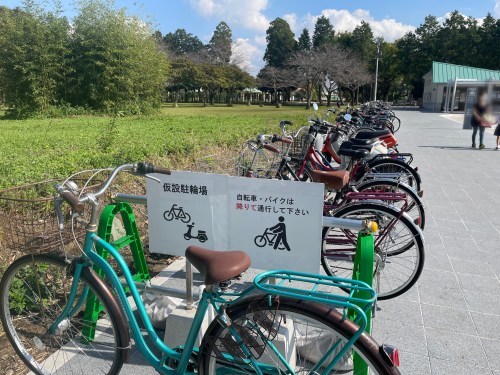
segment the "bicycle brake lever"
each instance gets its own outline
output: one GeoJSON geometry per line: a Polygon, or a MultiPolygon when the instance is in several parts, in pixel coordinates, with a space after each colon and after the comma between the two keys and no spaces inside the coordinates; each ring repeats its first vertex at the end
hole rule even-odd
{"type": "Polygon", "coordinates": [[[159,183],[161,183],[160,179],[159,179],[148,174],[145,174],[144,177],[148,178],[155,181],[159,183]]]}

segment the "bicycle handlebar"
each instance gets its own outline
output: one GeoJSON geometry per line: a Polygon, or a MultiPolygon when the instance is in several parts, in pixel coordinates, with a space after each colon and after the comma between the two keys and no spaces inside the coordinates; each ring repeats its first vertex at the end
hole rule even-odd
{"type": "Polygon", "coordinates": [[[146,174],[153,173],[163,174],[167,175],[171,175],[171,171],[168,169],[161,167],[155,166],[149,163],[142,162],[138,162],[137,165],[136,169],[136,173],[144,175],[146,174]]]}
{"type": "MultiPolygon", "coordinates": [[[[103,183],[98,191],[91,195],[96,198],[104,194],[118,174],[123,171],[131,171],[133,174],[146,176],[147,174],[154,173],[170,175],[171,171],[165,168],[154,166],[153,164],[142,162],[134,164],[124,164],[115,168],[107,179],[103,183]]],[[[61,185],[56,185],[56,189],[61,198],[71,206],[76,213],[83,213],[85,203],[89,203],[91,199],[88,193],[82,197],[79,197],[72,191],[61,185]]]]}

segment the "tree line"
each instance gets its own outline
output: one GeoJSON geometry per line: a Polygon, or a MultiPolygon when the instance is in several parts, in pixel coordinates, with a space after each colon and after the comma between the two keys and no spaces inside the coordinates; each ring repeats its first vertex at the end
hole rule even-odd
{"type": "Polygon", "coordinates": [[[259,84],[270,87],[275,91],[284,93],[283,99],[287,101],[289,88],[301,87],[305,90],[308,104],[317,89],[316,101],[326,95],[328,103],[335,92],[341,101],[345,96],[348,100],[369,100],[373,97],[375,66],[376,56],[380,58],[378,81],[378,98],[388,101],[394,98],[421,98],[423,93],[423,75],[431,69],[432,61],[437,61],[489,69],[500,69],[500,20],[488,13],[482,22],[454,11],[442,23],[434,16],[427,16],[422,24],[413,32],[409,32],[395,42],[388,42],[380,37],[375,37],[370,25],[363,21],[351,32],[336,32],[329,19],[323,16],[318,18],[311,37],[311,31],[305,28],[297,38],[286,21],[280,18],[273,20],[267,32],[267,46],[264,58],[266,65],[259,73],[257,77],[259,84]]]}
{"type": "Polygon", "coordinates": [[[26,0],[22,8],[11,9],[0,6],[0,100],[8,109],[8,114],[15,116],[74,114],[93,112],[139,114],[157,110],[165,100],[176,104],[180,101],[208,104],[221,103],[232,105],[234,101],[251,96],[261,102],[265,96],[277,105],[299,99],[305,101],[307,108],[313,99],[330,105],[334,101],[363,101],[373,99],[375,58],[380,57],[378,84],[378,99],[421,98],[423,89],[422,77],[431,67],[432,60],[492,69],[500,69],[500,21],[488,13],[482,22],[453,11],[442,23],[434,16],[428,16],[416,30],[391,43],[375,36],[369,23],[363,21],[351,32],[337,32],[328,18],[322,16],[317,19],[313,30],[304,29],[297,37],[284,19],[278,18],[271,22],[266,33],[267,44],[264,56],[265,65],[254,78],[242,68],[243,59],[235,45],[230,27],[223,21],[217,25],[209,42],[205,44],[196,36],[181,28],[163,35],[160,31],[153,32],[148,24],[136,17],[129,16],[124,9],[117,9],[112,0],[76,0],[76,16],[70,20],[63,16],[57,1],[50,11],[45,9],[34,0],[26,0]],[[251,94],[259,91],[247,90],[256,87],[267,95],[251,94]]]}
{"type": "Polygon", "coordinates": [[[92,0],[77,0],[77,15],[70,21],[62,14],[57,2],[52,10],[43,9],[35,1],[27,0],[22,8],[10,9],[0,6],[0,99],[8,109],[7,114],[16,117],[39,115],[75,114],[93,112],[136,114],[149,112],[158,108],[161,104],[165,78],[168,71],[166,56],[158,47],[148,25],[138,18],[129,16],[123,9],[117,10],[112,2],[92,0]]]}
{"type": "Polygon", "coordinates": [[[156,39],[162,50],[165,50],[170,60],[171,71],[166,82],[166,99],[171,101],[176,105],[179,100],[184,101],[200,102],[205,105],[220,102],[232,105],[238,94],[243,89],[253,87],[256,83],[252,76],[238,66],[240,56],[233,49],[232,30],[223,20],[216,27],[208,44],[203,44],[200,39],[183,29],[163,35],[158,31],[154,32],[156,39]]]}

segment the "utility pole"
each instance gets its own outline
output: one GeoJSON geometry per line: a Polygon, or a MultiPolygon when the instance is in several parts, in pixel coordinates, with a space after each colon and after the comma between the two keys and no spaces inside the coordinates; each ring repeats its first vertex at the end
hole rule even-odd
{"type": "Polygon", "coordinates": [[[380,60],[380,44],[381,46],[380,39],[377,43],[377,47],[376,66],[375,82],[374,91],[374,101],[377,101],[377,96],[378,80],[379,58],[380,60]]]}

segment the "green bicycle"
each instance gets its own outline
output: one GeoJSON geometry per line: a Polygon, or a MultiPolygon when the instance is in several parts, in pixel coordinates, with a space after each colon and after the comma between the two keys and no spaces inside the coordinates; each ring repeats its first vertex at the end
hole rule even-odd
{"type": "Polygon", "coordinates": [[[62,201],[71,205],[73,218],[82,214],[87,206],[91,208],[81,256],[73,259],[52,254],[28,255],[17,260],[9,266],[0,283],[0,317],[8,339],[29,370],[37,374],[118,374],[129,358],[132,340],[148,363],[161,374],[358,374],[353,363],[354,354],[363,359],[371,374],[399,374],[397,367],[397,349],[387,345],[378,345],[364,330],[377,294],[366,284],[353,280],[281,270],[265,272],[257,276],[250,287],[241,292],[230,291],[229,284],[250,267],[249,256],[240,251],[213,251],[191,246],[186,251],[186,257],[203,275],[206,286],[202,293],[192,325],[184,345],[176,348],[168,347],[157,334],[149,318],[133,278],[122,256],[114,247],[96,235],[99,203],[98,198],[103,195],[120,172],[128,172],[152,178],[149,174],[171,174],[168,170],[143,163],[121,165],[115,168],[97,192],[75,196],[72,183],[57,187],[56,208],[62,224],[62,201]],[[194,346],[205,315],[211,305],[216,316],[206,331],[199,347],[194,346]],[[93,249],[97,245],[107,250],[125,277],[120,279],[112,266],[93,249]],[[90,318],[83,313],[85,302],[92,292],[101,305],[90,318]],[[105,280],[100,279],[93,270],[95,266],[104,271],[105,280]]]}

